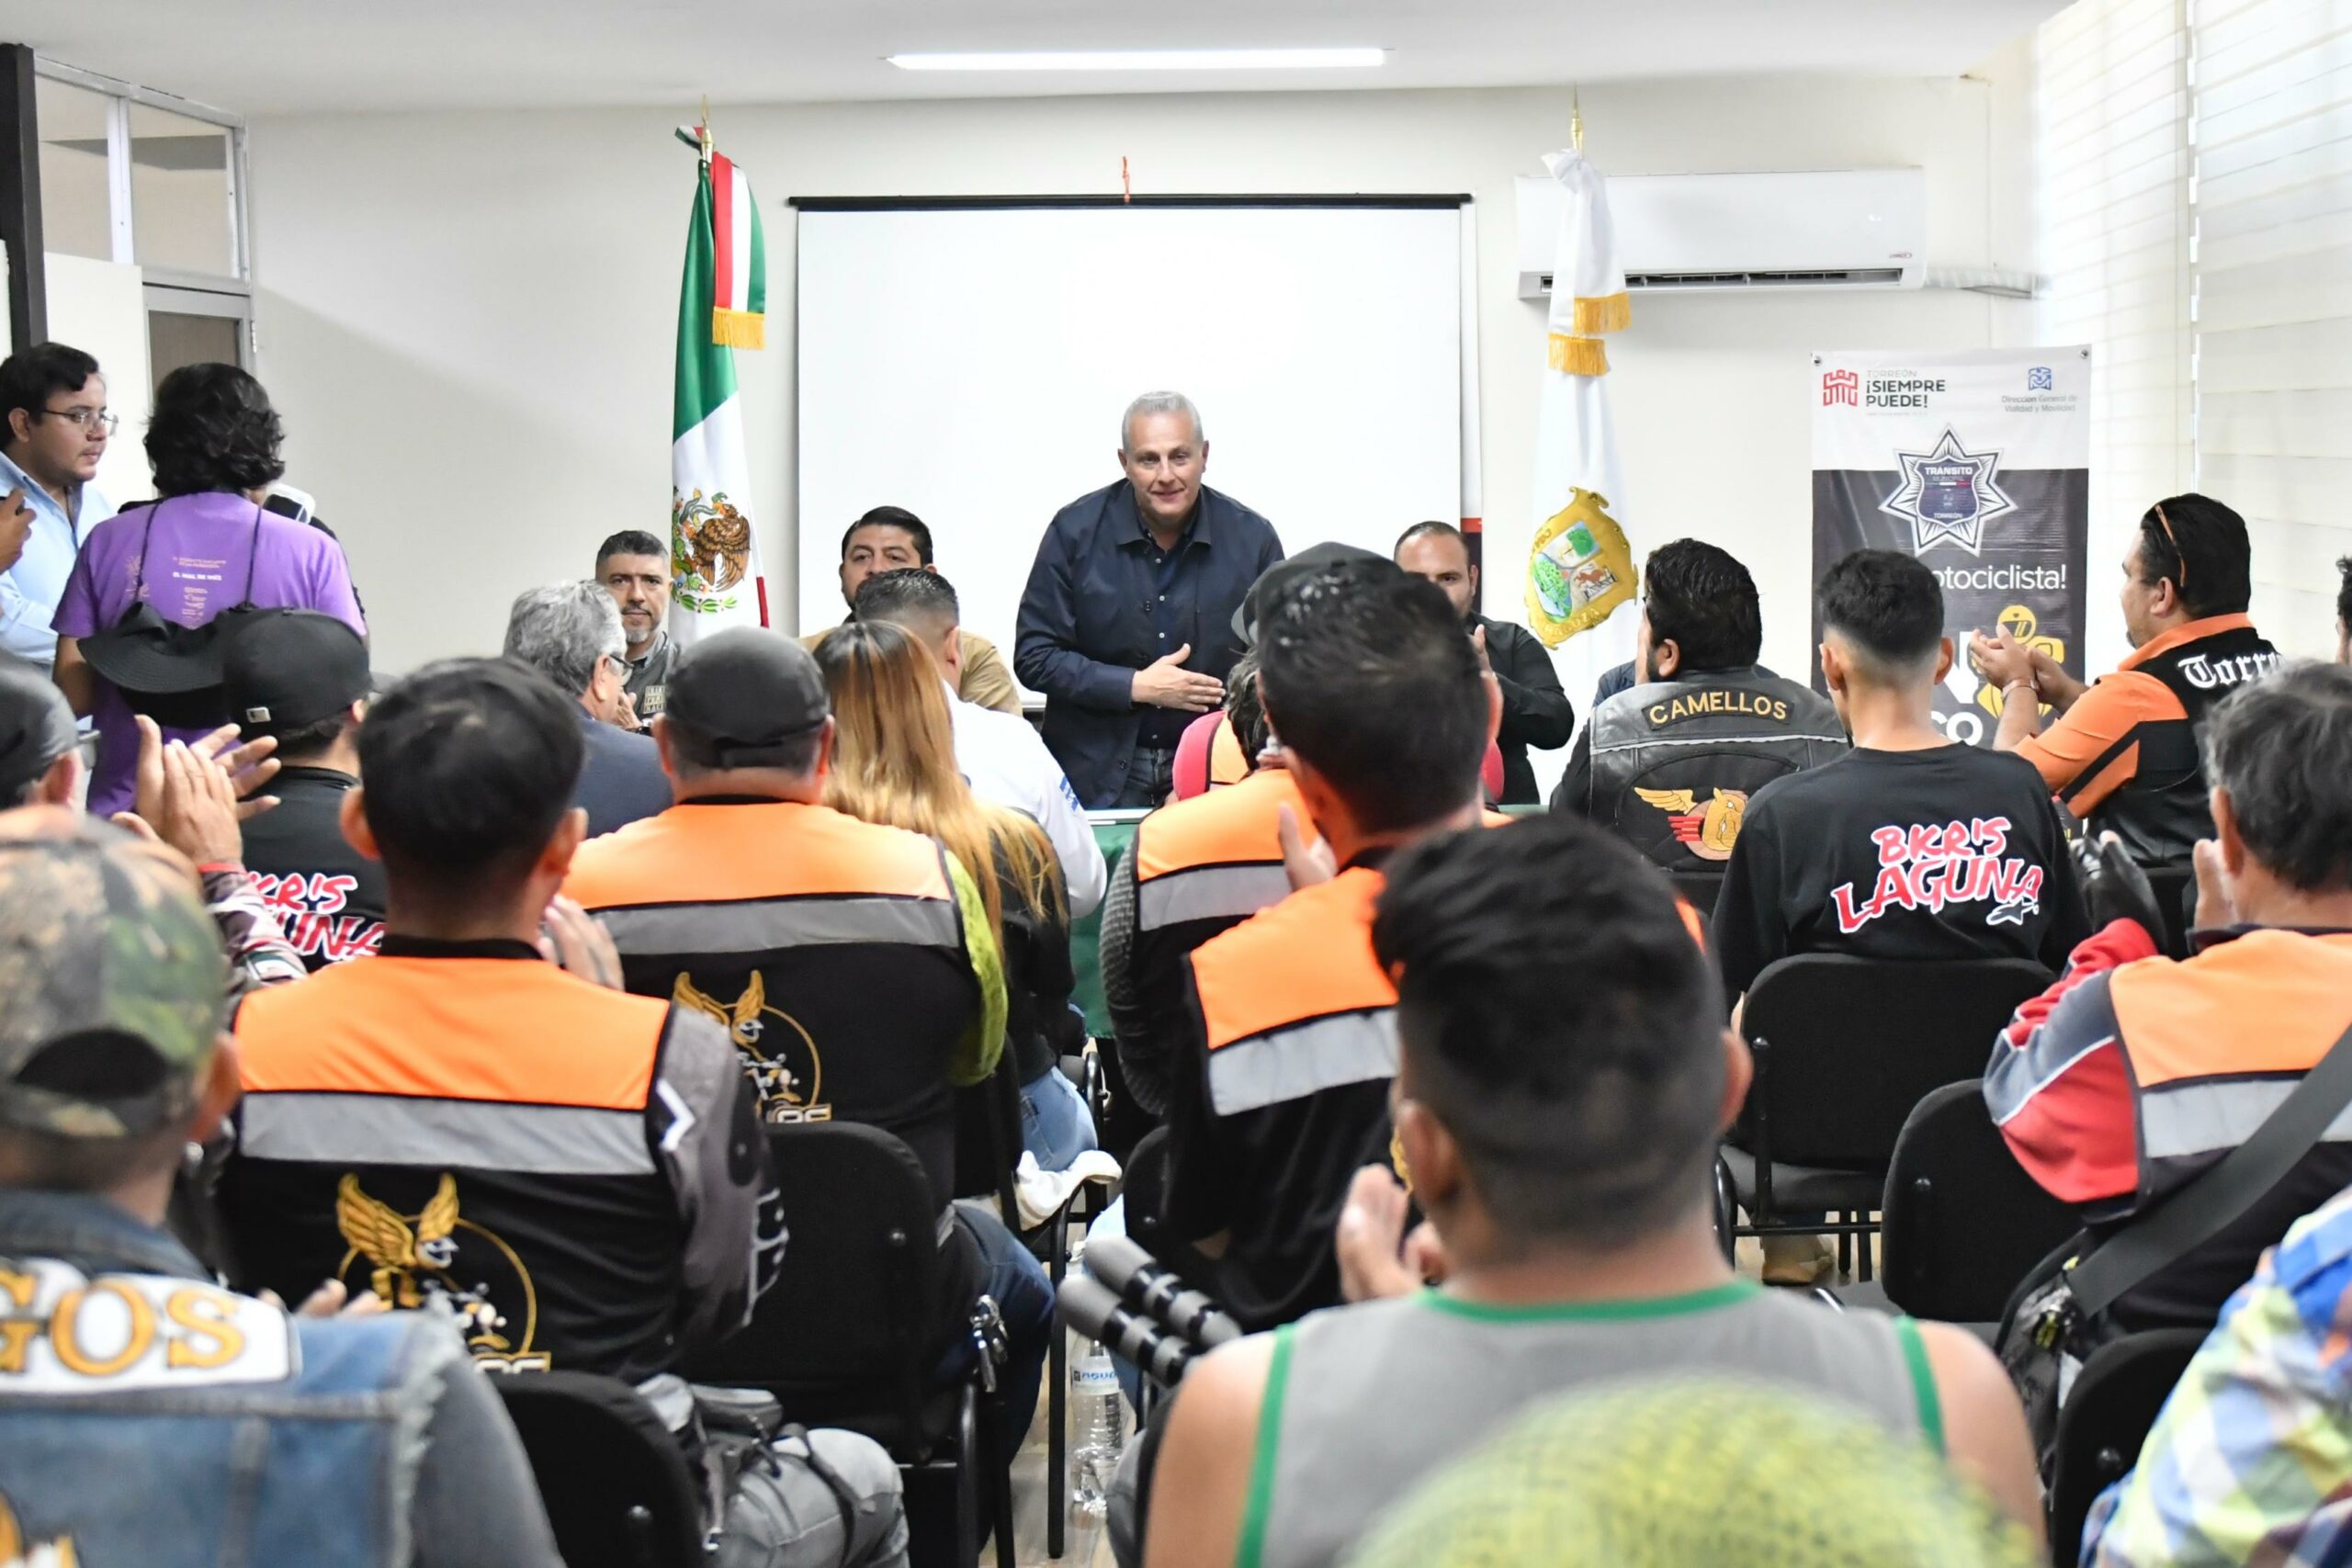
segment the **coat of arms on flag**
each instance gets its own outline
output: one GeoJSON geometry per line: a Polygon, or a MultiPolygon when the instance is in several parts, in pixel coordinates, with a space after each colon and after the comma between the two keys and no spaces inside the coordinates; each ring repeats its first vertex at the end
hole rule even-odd
{"type": "Polygon", "coordinates": [[[1632,618],[1612,616],[1638,595],[1638,573],[1631,546],[1613,512],[1623,500],[1605,388],[1608,356],[1600,335],[1629,325],[1630,305],[1622,267],[1616,259],[1604,180],[1577,149],[1550,154],[1544,162],[1562,193],[1537,437],[1536,517],[1524,598],[1529,626],[1548,648],[1571,647],[1577,670],[1563,670],[1570,690],[1589,690],[1602,670],[1632,655],[1632,618]]]}
{"type": "Polygon", "coordinates": [[[673,408],[672,554],[673,586],[670,631],[682,644],[735,625],[767,626],[766,592],[750,493],[734,350],[764,346],[764,248],[763,229],[747,179],[735,164],[714,149],[706,125],[677,133],[700,153],[699,183],[690,225],[681,297],[673,408]]]}

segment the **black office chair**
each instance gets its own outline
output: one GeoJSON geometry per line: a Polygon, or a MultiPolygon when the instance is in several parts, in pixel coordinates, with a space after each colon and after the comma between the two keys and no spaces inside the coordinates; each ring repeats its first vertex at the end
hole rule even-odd
{"type": "Polygon", "coordinates": [[[1967,1325],[1989,1339],[2013,1290],[2045,1255],[2080,1229],[2075,1211],[2048,1193],[2022,1169],[1992,1122],[1978,1081],[1968,1080],[1935,1089],[1916,1106],[1895,1140],[1882,1200],[1882,1278],[1837,1291],[1841,1305],[1895,1308],[1915,1317],[1967,1325]]]}
{"type": "Polygon", "coordinates": [[[2152,933],[2164,954],[2178,959],[2189,956],[2188,933],[2192,926],[2196,896],[2193,866],[2144,868],[2165,929],[2152,933]]]}
{"type": "Polygon", "coordinates": [[[771,1128],[767,1141],[792,1226],[787,1263],[744,1330],[721,1343],[692,1349],[683,1372],[694,1382],[765,1389],[778,1397],[787,1420],[810,1427],[842,1427],[875,1438],[899,1460],[907,1485],[909,1520],[918,1561],[974,1562],[980,1477],[989,1482],[1000,1568],[1012,1568],[1010,1454],[994,1454],[980,1420],[978,1376],[951,1389],[933,1391],[930,1374],[968,1325],[945,1310],[935,1206],[922,1167],[900,1139],[874,1127],[839,1121],[771,1128]],[[953,1484],[951,1552],[943,1550],[935,1508],[921,1506],[942,1483],[953,1484]]]}
{"type": "Polygon", "coordinates": [[[2173,1328],[2132,1334],[2102,1346],[2086,1360],[2060,1412],[2049,1493],[2051,1558],[2057,1568],[2075,1568],[2087,1513],[2100,1493],[2135,1466],[2151,1427],[2207,1335],[2199,1329],[2173,1328]]]}
{"type": "Polygon", "coordinates": [[[1981,1076],[2000,1032],[2019,1004],[2048,987],[2053,978],[2041,965],[2019,958],[1897,963],[1827,954],[1807,954],[1776,961],[1748,990],[1741,1022],[1755,1058],[1755,1078],[1738,1125],[1720,1154],[1736,1197],[1750,1217],[1737,1235],[1836,1234],[1843,1255],[1852,1237],[1860,1237],[1859,1278],[1871,1278],[1870,1238],[1897,1134],[1918,1102],[1936,1088],[1981,1076]],[[1788,1223],[1780,1216],[1789,1213],[1828,1213],[1829,1221],[1788,1223]]]}
{"type": "Polygon", "coordinates": [[[1668,873],[1668,878],[1676,892],[1695,909],[1702,918],[1711,922],[1724,875],[1724,870],[1678,869],[1668,873]]]}
{"type": "Polygon", "coordinates": [[[676,1439],[637,1390],[615,1379],[574,1371],[495,1376],[492,1379],[522,1440],[562,1557],[573,1568],[625,1563],[629,1568],[696,1568],[705,1561],[701,1493],[676,1439]]]}

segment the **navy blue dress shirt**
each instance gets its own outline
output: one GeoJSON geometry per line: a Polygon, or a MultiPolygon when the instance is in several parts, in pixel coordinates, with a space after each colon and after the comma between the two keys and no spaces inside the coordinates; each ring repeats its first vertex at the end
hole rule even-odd
{"type": "Polygon", "coordinates": [[[633,821],[659,814],[673,803],[673,793],[654,740],[599,721],[580,707],[585,753],[573,804],[588,811],[587,837],[607,834],[633,821]]]}
{"type": "Polygon", "coordinates": [[[1119,797],[1138,742],[1171,747],[1189,715],[1133,703],[1132,673],[1189,644],[1188,670],[1224,680],[1243,649],[1230,622],[1253,581],[1284,554],[1268,520],[1231,498],[1204,486],[1186,531],[1164,558],[1141,522],[1131,488],[1123,480],[1075,501],[1056,515],[1041,542],[1021,604],[1014,649],[1014,669],[1023,684],[1046,696],[1043,735],[1080,799],[1090,808],[1106,807],[1119,797]]]}

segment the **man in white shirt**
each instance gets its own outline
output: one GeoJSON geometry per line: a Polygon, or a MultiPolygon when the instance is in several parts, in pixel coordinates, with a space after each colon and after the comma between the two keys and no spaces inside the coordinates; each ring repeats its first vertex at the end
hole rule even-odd
{"type": "Polygon", "coordinates": [[[116,510],[92,481],[117,421],[106,408],[107,386],[95,357],[65,344],[45,342],[0,362],[0,649],[50,670],[58,640],[51,624],[83,538],[116,510]]]}
{"type": "Polygon", "coordinates": [[[911,569],[875,573],[861,585],[854,605],[858,621],[883,621],[901,626],[931,650],[945,676],[958,766],[978,798],[1031,815],[1045,830],[1062,865],[1072,919],[1091,915],[1102,900],[1107,880],[1104,859],[1074,789],[1036,730],[1024,718],[962,701],[955,694],[962,665],[958,600],[952,585],[933,569],[911,569]]]}

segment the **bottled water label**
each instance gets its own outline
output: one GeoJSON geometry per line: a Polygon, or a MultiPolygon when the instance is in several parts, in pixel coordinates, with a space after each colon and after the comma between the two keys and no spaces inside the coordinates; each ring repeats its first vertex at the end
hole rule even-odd
{"type": "Polygon", "coordinates": [[[1121,1392],[1113,1363],[1107,1356],[1089,1356],[1077,1364],[1075,1377],[1076,1391],[1082,1395],[1091,1394],[1117,1396],[1121,1392]]]}

